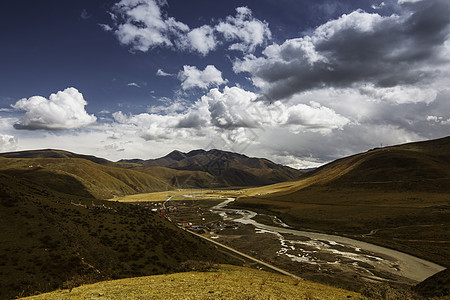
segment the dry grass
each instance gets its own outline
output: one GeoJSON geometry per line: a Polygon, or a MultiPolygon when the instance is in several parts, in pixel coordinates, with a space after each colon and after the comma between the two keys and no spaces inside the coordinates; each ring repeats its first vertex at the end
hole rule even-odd
{"type": "Polygon", "coordinates": [[[357,293],[306,281],[301,281],[282,275],[246,268],[227,265],[221,265],[219,271],[207,272],[190,272],[134,278],[103,282],[79,287],[72,290],[61,290],[27,298],[25,299],[366,299],[357,293]]]}
{"type": "Polygon", "coordinates": [[[195,189],[182,189],[176,190],[157,192],[137,194],[133,195],[129,195],[121,197],[116,197],[108,200],[123,202],[126,203],[149,202],[155,202],[164,201],[171,197],[171,200],[207,200],[224,198],[231,197],[235,197],[239,195],[238,190],[223,190],[195,189]]]}

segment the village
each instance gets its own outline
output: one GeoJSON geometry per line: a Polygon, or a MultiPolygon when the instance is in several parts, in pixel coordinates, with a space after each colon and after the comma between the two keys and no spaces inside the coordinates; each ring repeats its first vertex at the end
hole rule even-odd
{"type": "Polygon", "coordinates": [[[141,202],[137,204],[142,206],[161,216],[166,218],[173,223],[186,230],[201,234],[207,233],[211,235],[214,234],[218,234],[225,229],[237,229],[242,225],[232,221],[223,220],[217,213],[210,212],[210,208],[216,204],[222,202],[222,200],[200,201],[180,201],[170,201],[170,205],[167,205],[168,201],[154,202],[141,202]]]}

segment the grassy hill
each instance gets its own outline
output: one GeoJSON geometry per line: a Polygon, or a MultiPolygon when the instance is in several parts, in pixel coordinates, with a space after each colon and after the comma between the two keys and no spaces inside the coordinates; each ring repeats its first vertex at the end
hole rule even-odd
{"type": "Polygon", "coordinates": [[[85,196],[91,196],[98,199],[111,198],[116,195],[119,196],[143,192],[147,192],[164,190],[170,187],[165,180],[152,175],[121,168],[112,167],[103,165],[81,158],[4,158],[0,157],[0,172],[13,176],[25,178],[38,184],[46,186],[54,190],[74,195],[85,196]]]}
{"type": "Polygon", "coordinates": [[[199,171],[177,170],[164,167],[149,167],[142,165],[138,164],[122,163],[117,163],[123,168],[129,169],[131,170],[140,172],[154,176],[157,173],[158,178],[165,182],[167,187],[166,189],[193,188],[205,188],[214,187],[217,183],[216,178],[212,175],[206,172],[199,171]]]}
{"type": "Polygon", "coordinates": [[[71,180],[76,177],[65,175],[61,178],[61,182],[54,182],[53,178],[41,170],[37,170],[35,176],[30,176],[28,171],[22,177],[20,171],[12,172],[8,169],[0,172],[0,299],[6,299],[73,286],[105,280],[164,273],[176,271],[181,262],[190,260],[234,263],[232,259],[195,237],[176,228],[173,224],[143,208],[133,205],[97,200],[90,195],[72,194],[76,186],[71,180]],[[71,188],[62,193],[64,182],[71,188]],[[42,184],[48,177],[52,184],[42,184]],[[45,177],[36,180],[41,174],[45,177]],[[97,208],[92,207],[93,201],[97,208]]]}
{"type": "Polygon", "coordinates": [[[299,181],[283,183],[252,189],[245,190],[234,205],[270,211],[276,214],[289,224],[301,229],[314,230],[345,235],[394,248],[425,258],[446,266],[450,265],[450,136],[442,139],[375,149],[335,161],[305,175],[299,181]]]}
{"type": "Polygon", "coordinates": [[[246,268],[225,265],[221,265],[219,269],[208,272],[189,272],[118,280],[98,283],[79,287],[72,290],[63,290],[27,298],[28,299],[95,299],[99,298],[106,299],[122,299],[126,298],[141,299],[300,299],[365,299],[364,297],[356,293],[311,282],[298,280],[282,275],[246,268]]]}
{"type": "Polygon", "coordinates": [[[116,164],[106,159],[96,157],[91,155],[86,155],[73,153],[68,151],[51,149],[43,149],[41,150],[34,150],[11,152],[1,153],[0,156],[7,158],[79,158],[88,160],[99,164],[112,166],[116,164]]]}

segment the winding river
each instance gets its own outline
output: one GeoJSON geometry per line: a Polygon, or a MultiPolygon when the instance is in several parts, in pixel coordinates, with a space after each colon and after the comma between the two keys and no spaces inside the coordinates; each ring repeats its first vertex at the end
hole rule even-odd
{"type": "MultiPolygon", "coordinates": [[[[252,219],[258,214],[250,210],[226,208],[228,204],[236,200],[233,198],[228,198],[227,200],[211,208],[212,212],[220,214],[225,219],[244,224],[251,224],[261,231],[276,234],[281,237],[282,245],[284,242],[282,239],[282,234],[290,234],[296,236],[310,238],[309,245],[314,245],[321,247],[334,254],[356,261],[363,261],[381,270],[419,282],[445,269],[444,267],[417,257],[395,250],[345,237],[335,235],[289,229],[287,225],[281,223],[282,227],[278,227],[262,224],[252,219]],[[354,249],[354,251],[347,252],[334,249],[329,245],[338,245],[354,249]]],[[[292,257],[294,261],[308,262],[306,258],[300,257],[292,257]]],[[[315,263],[313,260],[308,263],[315,263]]]]}

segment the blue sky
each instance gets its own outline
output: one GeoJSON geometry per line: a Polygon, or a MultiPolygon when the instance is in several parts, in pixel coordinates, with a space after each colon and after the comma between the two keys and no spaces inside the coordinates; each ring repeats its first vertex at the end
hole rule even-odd
{"type": "Polygon", "coordinates": [[[95,155],[115,160],[122,158],[151,158],[164,155],[175,149],[187,151],[199,148],[215,148],[263,157],[299,168],[316,166],[337,158],[379,146],[447,136],[450,128],[449,78],[450,64],[450,3],[444,0],[328,1],[261,0],[257,1],[162,0],[83,1],[29,0],[2,4],[0,15],[1,46],[0,51],[0,150],[7,151],[47,148],[54,148],[95,155]]]}

